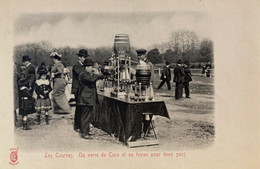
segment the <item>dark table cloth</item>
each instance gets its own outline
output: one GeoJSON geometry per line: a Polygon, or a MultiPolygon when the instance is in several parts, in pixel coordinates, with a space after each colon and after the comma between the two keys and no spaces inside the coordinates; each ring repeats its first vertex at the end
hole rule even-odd
{"type": "Polygon", "coordinates": [[[137,139],[141,137],[142,123],[143,117],[143,113],[151,113],[154,115],[158,115],[170,118],[164,101],[133,101],[128,98],[124,98],[120,99],[115,97],[107,96],[102,93],[98,94],[99,103],[96,107],[93,119],[93,124],[94,126],[103,130],[110,134],[112,134],[119,138],[120,141],[127,142],[131,135],[131,141],[135,141],[137,139]]]}

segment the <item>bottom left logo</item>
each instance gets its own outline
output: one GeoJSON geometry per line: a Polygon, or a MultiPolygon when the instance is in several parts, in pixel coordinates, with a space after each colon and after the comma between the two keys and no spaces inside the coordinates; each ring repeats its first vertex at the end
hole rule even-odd
{"type": "Polygon", "coordinates": [[[11,148],[10,151],[11,151],[10,154],[10,160],[9,164],[13,165],[17,165],[19,163],[18,160],[18,148],[11,148]]]}

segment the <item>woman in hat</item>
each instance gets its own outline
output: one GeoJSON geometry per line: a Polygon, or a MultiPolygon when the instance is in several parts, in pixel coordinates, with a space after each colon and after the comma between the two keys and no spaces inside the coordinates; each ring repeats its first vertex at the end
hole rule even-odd
{"type": "Polygon", "coordinates": [[[65,88],[66,86],[69,82],[65,80],[64,75],[64,66],[61,62],[62,55],[61,55],[56,52],[52,52],[50,56],[52,59],[53,57],[54,64],[51,71],[51,80],[53,80],[53,99],[54,109],[54,113],[58,113],[66,114],[71,112],[71,110],[67,99],[65,93],[65,88]]]}
{"type": "Polygon", "coordinates": [[[48,72],[46,68],[39,71],[39,78],[40,79],[36,80],[35,87],[35,91],[37,95],[37,99],[35,109],[36,107],[37,113],[37,123],[39,126],[41,119],[41,113],[44,113],[45,115],[46,124],[48,125],[49,124],[48,119],[48,115],[49,117],[48,111],[51,110],[51,104],[49,96],[49,94],[52,90],[50,83],[50,82],[47,78],[47,74],[48,72]]]}
{"type": "Polygon", "coordinates": [[[35,113],[35,108],[34,101],[35,101],[33,97],[32,98],[33,92],[33,88],[35,81],[35,69],[32,65],[30,61],[32,59],[27,55],[22,57],[23,64],[22,64],[18,82],[19,90],[19,114],[22,115],[23,125],[23,129],[26,130],[30,130],[30,129],[28,125],[27,116],[30,114],[35,113]]]}

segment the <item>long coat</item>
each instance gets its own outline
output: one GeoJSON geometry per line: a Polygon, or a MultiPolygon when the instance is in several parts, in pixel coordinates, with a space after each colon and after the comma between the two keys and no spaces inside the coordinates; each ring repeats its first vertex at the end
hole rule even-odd
{"type": "Polygon", "coordinates": [[[29,65],[22,70],[20,76],[18,83],[18,84],[20,87],[23,86],[29,87],[33,88],[34,86],[34,85],[36,78],[35,73],[35,69],[33,65],[31,64],[29,65]]]}
{"type": "Polygon", "coordinates": [[[191,75],[192,77],[191,72],[189,67],[184,67],[184,74],[185,72],[184,78],[184,82],[188,83],[188,82],[192,81],[192,79],[191,75]]]}
{"type": "Polygon", "coordinates": [[[96,82],[100,77],[101,79],[101,75],[94,74],[85,70],[81,72],[79,76],[79,82],[78,95],[77,104],[81,106],[93,106],[98,103],[97,93],[96,86],[96,82]]]}
{"type": "Polygon", "coordinates": [[[177,65],[174,70],[174,77],[173,82],[183,83],[184,81],[184,75],[185,75],[183,67],[179,65],[177,65]]]}
{"type": "Polygon", "coordinates": [[[52,71],[53,74],[54,72],[54,78],[64,78],[64,66],[60,61],[53,65],[51,72],[52,71]]]}
{"type": "Polygon", "coordinates": [[[19,89],[19,114],[24,116],[35,112],[34,103],[34,99],[32,96],[34,87],[35,79],[35,70],[34,66],[30,64],[31,65],[26,66],[23,70],[20,71],[20,75],[18,83],[19,89]],[[31,90],[28,89],[31,88],[31,90]],[[27,99],[24,98],[27,97],[27,99]]]}
{"type": "Polygon", "coordinates": [[[165,80],[170,81],[171,79],[171,71],[169,67],[165,66],[164,65],[163,70],[161,77],[161,80],[165,80]],[[163,77],[166,76],[166,79],[163,77]]]}
{"type": "Polygon", "coordinates": [[[84,69],[82,64],[78,61],[73,67],[72,70],[72,79],[73,77],[72,82],[72,86],[71,93],[75,95],[76,93],[77,95],[77,91],[79,87],[79,75],[84,69]]]}

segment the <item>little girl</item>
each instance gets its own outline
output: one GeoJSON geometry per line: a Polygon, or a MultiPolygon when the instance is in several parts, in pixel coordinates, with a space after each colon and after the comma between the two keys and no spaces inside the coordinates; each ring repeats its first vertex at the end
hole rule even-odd
{"type": "Polygon", "coordinates": [[[47,69],[39,72],[39,78],[40,79],[36,80],[35,87],[35,91],[37,95],[36,108],[35,106],[37,113],[37,124],[39,125],[41,121],[41,113],[45,113],[45,118],[47,126],[49,123],[48,118],[49,116],[48,111],[51,110],[51,102],[49,96],[49,94],[52,90],[49,80],[46,78],[48,73],[47,69]]]}

